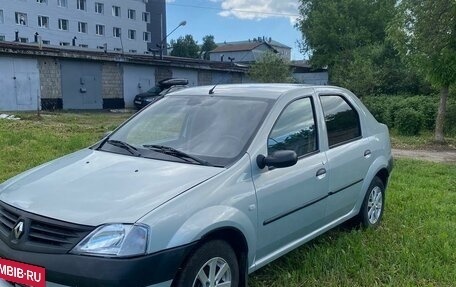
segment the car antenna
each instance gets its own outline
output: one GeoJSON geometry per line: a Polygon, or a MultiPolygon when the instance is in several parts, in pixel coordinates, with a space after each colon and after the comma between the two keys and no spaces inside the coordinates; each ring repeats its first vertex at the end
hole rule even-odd
{"type": "MultiPolygon", "coordinates": [[[[222,79],[219,80],[209,91],[209,95],[213,95],[214,93],[215,88],[225,79],[225,77],[232,73],[232,70],[231,70],[227,72],[222,79]]],[[[231,62],[232,66],[236,66],[236,65],[233,61],[236,59],[234,58],[228,57],[231,62]]],[[[238,61],[240,62],[248,55],[250,54],[248,53],[247,53],[238,61]]]]}
{"type": "Polygon", "coordinates": [[[217,86],[219,83],[218,83],[212,87],[209,91],[210,96],[211,95],[214,94],[214,91],[217,86]]]}

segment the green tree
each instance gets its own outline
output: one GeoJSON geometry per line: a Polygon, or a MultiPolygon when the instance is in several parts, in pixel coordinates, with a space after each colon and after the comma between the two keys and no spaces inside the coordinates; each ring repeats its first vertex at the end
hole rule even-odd
{"type": "Polygon", "coordinates": [[[276,54],[272,52],[267,52],[262,56],[260,60],[251,65],[248,74],[252,80],[262,83],[289,83],[294,82],[291,70],[289,65],[283,58],[276,54]]]}
{"type": "Polygon", "coordinates": [[[396,0],[307,0],[301,0],[300,13],[302,17],[297,26],[303,34],[302,51],[310,55],[310,62],[315,67],[328,67],[332,83],[346,87],[361,95],[376,93],[395,93],[403,91],[414,92],[408,89],[419,89],[418,78],[402,64],[400,57],[393,47],[392,43],[387,40],[386,29],[389,23],[394,18],[396,0]]]}
{"type": "Polygon", "coordinates": [[[397,15],[391,23],[388,30],[389,38],[393,40],[397,49],[399,50],[404,60],[413,68],[426,77],[427,80],[434,86],[440,89],[440,101],[437,114],[435,128],[435,134],[434,138],[436,142],[444,143],[444,125],[446,114],[446,109],[450,86],[456,83],[456,0],[423,0],[419,1],[413,0],[403,0],[399,2],[397,15]]]}
{"type": "Polygon", "coordinates": [[[171,40],[172,51],[170,55],[173,56],[179,57],[194,58],[199,58],[199,47],[197,43],[198,42],[194,40],[192,35],[187,35],[184,37],[180,37],[175,41],[176,40],[171,40]]]}
{"type": "Polygon", "coordinates": [[[213,35],[208,35],[204,37],[203,38],[203,43],[201,47],[200,56],[202,58],[206,60],[209,60],[209,52],[217,48],[217,46],[215,42],[215,39],[213,35]]]}

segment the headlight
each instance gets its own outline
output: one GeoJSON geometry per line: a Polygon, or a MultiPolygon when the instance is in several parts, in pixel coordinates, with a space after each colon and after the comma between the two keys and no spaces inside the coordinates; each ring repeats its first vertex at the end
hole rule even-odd
{"type": "Polygon", "coordinates": [[[78,244],[70,253],[100,256],[111,256],[122,257],[140,255],[145,254],[147,246],[149,227],[142,225],[114,224],[101,226],[91,233],[78,244]]]}

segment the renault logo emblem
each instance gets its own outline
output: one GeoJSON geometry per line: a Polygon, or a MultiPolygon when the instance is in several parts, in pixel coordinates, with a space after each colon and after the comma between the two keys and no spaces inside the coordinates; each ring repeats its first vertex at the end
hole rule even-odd
{"type": "Polygon", "coordinates": [[[24,231],[24,223],[25,222],[21,221],[16,224],[16,225],[13,229],[13,234],[15,238],[15,239],[19,239],[22,235],[24,231]]]}

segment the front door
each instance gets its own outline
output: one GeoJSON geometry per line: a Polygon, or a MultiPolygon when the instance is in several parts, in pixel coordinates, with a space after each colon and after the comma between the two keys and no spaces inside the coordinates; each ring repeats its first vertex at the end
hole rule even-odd
{"type": "Polygon", "coordinates": [[[326,199],[328,191],[328,181],[325,168],[326,160],[326,154],[319,152],[318,141],[318,129],[316,123],[313,101],[311,97],[305,97],[293,101],[286,106],[272,128],[267,141],[269,155],[278,150],[294,150],[297,154],[299,159],[296,165],[286,168],[264,169],[258,174],[253,176],[258,198],[258,215],[259,219],[258,226],[257,261],[266,258],[287,244],[306,235],[316,229],[324,219],[326,199]]]}

